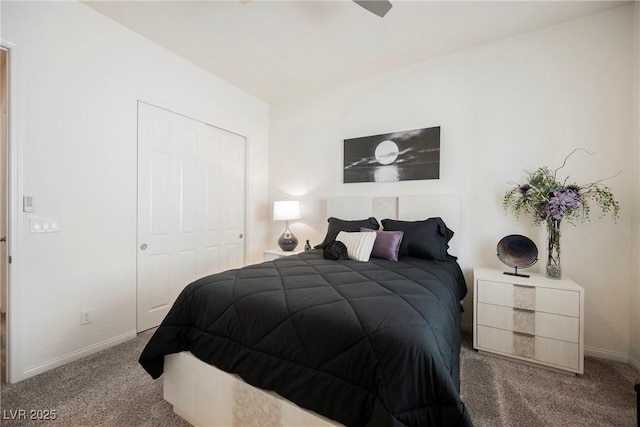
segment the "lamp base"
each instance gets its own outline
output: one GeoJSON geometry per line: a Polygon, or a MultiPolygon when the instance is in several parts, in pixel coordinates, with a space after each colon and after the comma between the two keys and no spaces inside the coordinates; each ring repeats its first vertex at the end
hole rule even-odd
{"type": "Polygon", "coordinates": [[[284,251],[292,251],[296,248],[298,244],[298,240],[289,229],[287,224],[286,228],[283,234],[279,237],[278,242],[279,247],[284,251]]]}

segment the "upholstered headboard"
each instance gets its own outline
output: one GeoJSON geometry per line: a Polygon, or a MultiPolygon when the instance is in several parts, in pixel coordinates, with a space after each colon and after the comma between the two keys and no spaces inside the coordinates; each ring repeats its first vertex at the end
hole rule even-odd
{"type": "Polygon", "coordinates": [[[457,237],[459,229],[460,217],[459,196],[447,194],[445,195],[430,195],[387,197],[348,197],[332,198],[327,200],[327,215],[347,220],[361,219],[373,216],[379,221],[386,218],[411,221],[418,220],[423,220],[430,217],[441,217],[450,229],[456,233],[449,243],[449,254],[458,255],[457,237]]]}

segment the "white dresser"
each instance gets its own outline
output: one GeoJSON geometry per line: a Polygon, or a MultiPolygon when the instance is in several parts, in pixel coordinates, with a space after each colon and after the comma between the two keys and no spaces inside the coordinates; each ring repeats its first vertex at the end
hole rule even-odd
{"type": "Polygon", "coordinates": [[[483,268],[474,268],[474,349],[492,353],[575,373],[582,374],[584,369],[584,289],[572,281],[567,279],[552,279],[531,272],[529,278],[505,275],[502,270],[483,268]]]}

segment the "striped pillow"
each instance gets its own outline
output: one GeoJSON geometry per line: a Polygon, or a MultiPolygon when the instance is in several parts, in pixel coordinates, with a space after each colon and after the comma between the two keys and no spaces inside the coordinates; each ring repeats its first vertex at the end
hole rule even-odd
{"type": "Polygon", "coordinates": [[[350,259],[367,262],[369,259],[376,239],[376,235],[375,231],[365,232],[348,232],[340,231],[335,240],[342,242],[347,248],[347,252],[350,259]]]}

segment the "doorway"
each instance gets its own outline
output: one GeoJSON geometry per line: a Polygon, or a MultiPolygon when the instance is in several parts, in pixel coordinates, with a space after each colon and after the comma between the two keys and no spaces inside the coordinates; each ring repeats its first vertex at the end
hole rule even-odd
{"type": "Polygon", "coordinates": [[[8,140],[9,132],[8,128],[9,120],[9,51],[3,47],[0,47],[0,383],[6,383],[8,376],[7,349],[8,345],[7,334],[7,311],[8,307],[7,300],[7,250],[6,243],[8,210],[7,207],[7,189],[8,167],[7,168],[8,140]]]}

